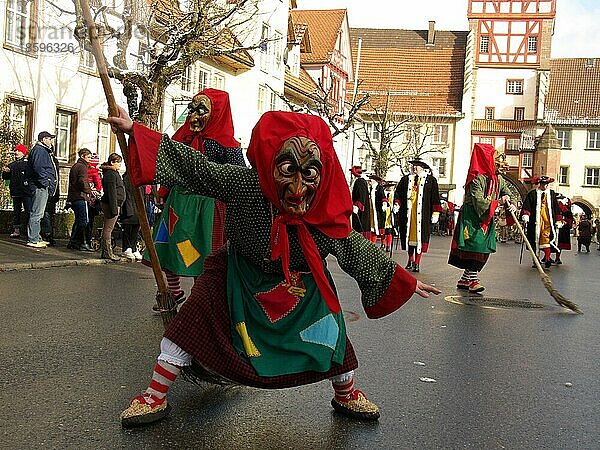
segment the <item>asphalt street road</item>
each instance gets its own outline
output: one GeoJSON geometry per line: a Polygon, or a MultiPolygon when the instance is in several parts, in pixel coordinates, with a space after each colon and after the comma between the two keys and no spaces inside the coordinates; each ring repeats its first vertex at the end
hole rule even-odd
{"type": "MultiPolygon", "coordinates": [[[[502,243],[481,276],[487,298],[507,299],[501,307],[473,306],[450,302],[444,297],[461,295],[454,287],[460,271],[445,264],[450,238],[434,237],[418,278],[441,287],[443,294],[431,299],[414,298],[393,315],[379,320],[368,320],[361,308],[356,284],[339,270],[333,259],[330,264],[346,315],[347,327],[360,361],[355,383],[382,409],[379,423],[358,423],[335,415],[329,404],[332,393],[328,382],[290,389],[269,391],[240,387],[226,389],[209,385],[200,387],[179,379],[169,394],[173,409],[169,419],[142,429],[122,430],[118,413],[147,386],[162,330],[162,321],[150,310],[156,293],[151,271],[137,263],[129,263],[0,272],[0,381],[0,448],[15,449],[64,448],[91,449],[136,448],[259,449],[589,449],[600,448],[600,345],[598,337],[600,310],[598,297],[600,252],[593,247],[591,254],[564,253],[565,265],[549,269],[556,288],[581,306],[584,315],[575,315],[555,305],[526,256],[522,265],[518,264],[519,245],[502,243]],[[540,308],[525,307],[514,299],[527,300],[540,308]]],[[[402,267],[406,256],[398,255],[402,267]]]]}

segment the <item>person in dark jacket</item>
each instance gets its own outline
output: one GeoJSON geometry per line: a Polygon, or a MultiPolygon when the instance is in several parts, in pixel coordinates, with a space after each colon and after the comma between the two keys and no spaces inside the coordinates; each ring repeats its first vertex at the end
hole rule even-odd
{"type": "Polygon", "coordinates": [[[579,222],[577,226],[579,232],[577,242],[578,240],[578,253],[581,253],[582,247],[586,247],[586,252],[589,253],[590,249],[591,240],[593,232],[593,227],[592,223],[588,220],[586,215],[582,214],[579,222]]]}
{"type": "Polygon", "coordinates": [[[125,188],[126,197],[121,210],[122,238],[122,246],[123,252],[122,256],[131,260],[141,260],[142,256],[138,249],[138,238],[140,226],[137,208],[133,194],[130,178],[127,172],[122,177],[125,188]]]}
{"type": "Polygon", "coordinates": [[[53,141],[55,136],[46,131],[42,131],[38,136],[38,141],[29,153],[28,162],[28,183],[30,187],[32,195],[32,204],[28,227],[28,241],[27,245],[36,248],[42,248],[46,247],[48,243],[42,240],[41,233],[41,220],[44,215],[47,201],[49,197],[54,196],[57,188],[58,173],[58,169],[52,158],[53,141]]]}
{"type": "Polygon", "coordinates": [[[120,213],[120,209],[124,202],[126,197],[125,189],[123,181],[118,171],[122,162],[122,158],[118,153],[113,153],[108,156],[108,161],[100,166],[103,171],[103,180],[104,194],[101,199],[101,205],[104,217],[104,223],[102,233],[101,249],[102,251],[101,258],[116,261],[121,259],[113,253],[111,242],[111,235],[120,213]]]}
{"type": "Polygon", "coordinates": [[[88,173],[89,163],[92,153],[88,148],[83,148],[78,151],[79,158],[76,163],[72,166],[69,175],[69,184],[68,189],[67,202],[73,210],[75,215],[75,219],[72,230],[69,245],[68,243],[67,248],[76,250],[93,251],[85,239],[85,230],[89,219],[88,212],[91,190],[88,181],[88,173]]]}
{"type": "Polygon", "coordinates": [[[352,228],[367,239],[370,239],[370,209],[369,186],[367,181],[363,178],[362,179],[363,169],[359,166],[354,166],[350,169],[353,177],[355,177],[352,182],[351,187],[353,207],[352,222],[352,228]]]}
{"type": "Polygon", "coordinates": [[[59,163],[54,153],[51,153],[51,157],[55,166],[57,169],[57,176],[56,189],[54,195],[50,196],[47,201],[45,211],[40,223],[41,227],[41,235],[44,241],[47,241],[49,246],[55,246],[54,231],[54,218],[56,214],[56,209],[60,196],[60,176],[59,163]]]}
{"type": "Polygon", "coordinates": [[[13,232],[9,237],[16,238],[20,237],[21,215],[22,211],[29,215],[32,200],[27,178],[28,164],[26,159],[27,151],[27,147],[22,144],[18,144],[14,150],[15,161],[11,162],[3,170],[2,175],[2,179],[10,181],[9,189],[13,204],[13,232]]]}

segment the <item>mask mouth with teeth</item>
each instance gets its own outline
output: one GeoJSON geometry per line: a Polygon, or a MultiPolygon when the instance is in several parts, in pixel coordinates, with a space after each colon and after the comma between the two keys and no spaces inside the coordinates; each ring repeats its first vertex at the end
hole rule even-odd
{"type": "Polygon", "coordinates": [[[196,132],[203,131],[211,118],[212,106],[210,98],[204,94],[197,94],[192,100],[188,106],[189,122],[190,130],[196,132]]]}

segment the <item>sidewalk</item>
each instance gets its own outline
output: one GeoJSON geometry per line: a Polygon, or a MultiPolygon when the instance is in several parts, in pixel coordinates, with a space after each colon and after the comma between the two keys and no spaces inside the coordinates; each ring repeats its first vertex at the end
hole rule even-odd
{"type": "Polygon", "coordinates": [[[0,234],[0,272],[55,267],[93,265],[105,264],[112,261],[108,260],[100,259],[100,252],[91,252],[73,251],[66,248],[67,240],[58,240],[55,246],[37,249],[26,246],[26,240],[22,239],[9,238],[7,234],[0,234]]]}

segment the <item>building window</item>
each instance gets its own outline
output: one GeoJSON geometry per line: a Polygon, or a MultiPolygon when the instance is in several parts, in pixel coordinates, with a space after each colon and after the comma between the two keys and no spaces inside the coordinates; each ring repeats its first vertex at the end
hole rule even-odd
{"type": "Polygon", "coordinates": [[[559,180],[558,180],[560,185],[568,185],[569,183],[569,177],[568,179],[569,173],[569,167],[567,166],[561,166],[560,169],[559,176],[559,180]]]}
{"type": "Polygon", "coordinates": [[[538,37],[536,36],[529,36],[528,39],[528,53],[537,53],[538,45],[538,37]]]}
{"type": "Polygon", "coordinates": [[[600,168],[594,168],[586,167],[585,170],[585,185],[588,186],[600,186],[600,168]]]}
{"type": "Polygon", "coordinates": [[[514,120],[517,121],[522,121],[524,120],[525,112],[525,108],[523,107],[515,107],[514,110],[514,120]]]}
{"type": "Polygon", "coordinates": [[[380,140],[380,134],[379,130],[375,124],[374,122],[365,122],[364,125],[365,133],[369,136],[370,140],[377,142],[380,140]]]}
{"type": "Polygon", "coordinates": [[[210,71],[205,69],[201,67],[197,67],[197,90],[198,92],[210,87],[211,74],[210,71]]]}
{"type": "Polygon", "coordinates": [[[533,167],[533,153],[528,152],[522,154],[522,167],[526,168],[530,168],[533,167]]]}
{"type": "Polygon", "coordinates": [[[447,144],[448,140],[448,125],[434,125],[433,131],[432,142],[432,143],[437,144],[447,144]]]}
{"type": "Polygon", "coordinates": [[[560,143],[562,149],[570,149],[571,147],[571,130],[557,130],[557,138],[560,143]]]}
{"type": "Polygon", "coordinates": [[[11,46],[28,52],[32,50],[28,46],[32,40],[31,31],[32,23],[31,19],[32,15],[32,9],[35,4],[33,1],[21,0],[7,0],[6,4],[5,43],[11,46]]]}
{"type": "Polygon", "coordinates": [[[185,69],[182,75],[181,82],[181,88],[183,91],[190,92],[193,90],[194,82],[194,65],[188,65],[185,69]]]}
{"type": "Polygon", "coordinates": [[[480,137],[479,142],[483,144],[495,145],[495,141],[493,137],[480,137]]]}
{"type": "Polygon", "coordinates": [[[522,95],[523,93],[523,81],[521,78],[520,80],[514,79],[508,79],[506,83],[506,93],[509,94],[518,95],[522,95]]]}
{"type": "Polygon", "coordinates": [[[223,90],[225,86],[225,78],[223,75],[215,73],[213,76],[213,88],[223,90]]]}
{"type": "Polygon", "coordinates": [[[55,149],[56,157],[61,160],[69,160],[70,156],[75,154],[77,120],[77,114],[70,111],[58,109],[56,113],[55,127],[56,129],[56,138],[55,149]]]}
{"type": "Polygon", "coordinates": [[[258,98],[257,109],[259,114],[260,114],[264,113],[267,109],[266,110],[267,100],[267,87],[265,86],[259,86],[258,93],[258,98]]]}
{"type": "Polygon", "coordinates": [[[446,175],[446,158],[432,158],[432,164],[433,168],[436,168],[439,175],[439,177],[445,177],[446,175]]]}
{"type": "Polygon", "coordinates": [[[489,53],[489,47],[490,39],[488,35],[482,35],[480,38],[480,53],[489,53]]]}
{"type": "Polygon", "coordinates": [[[97,146],[97,150],[96,152],[101,162],[107,161],[110,154],[114,152],[115,144],[114,135],[111,131],[109,123],[104,119],[99,119],[98,123],[97,146]]]}
{"type": "Polygon", "coordinates": [[[495,112],[495,108],[493,107],[486,107],[485,110],[485,119],[488,120],[493,120],[494,118],[495,112]]]}
{"type": "Polygon", "coordinates": [[[80,68],[86,71],[92,72],[96,72],[96,62],[92,52],[84,48],[83,48],[81,53],[80,68]]]}
{"type": "Polygon", "coordinates": [[[600,130],[591,130],[589,131],[588,132],[588,143],[587,148],[590,149],[600,149],[600,130]]]}
{"type": "Polygon", "coordinates": [[[22,100],[8,98],[8,116],[11,126],[20,131],[23,137],[23,143],[27,145],[31,143],[32,134],[33,110],[33,102],[22,100]]]}
{"type": "Polygon", "coordinates": [[[506,151],[517,152],[520,150],[520,139],[511,138],[507,138],[509,139],[506,139],[506,151]]]}
{"type": "Polygon", "coordinates": [[[261,37],[260,54],[259,58],[260,62],[260,69],[268,73],[269,65],[269,48],[272,47],[271,42],[269,42],[270,30],[269,24],[263,23],[261,37]]]}
{"type": "Polygon", "coordinates": [[[270,97],[270,104],[269,102],[270,110],[273,111],[278,110],[277,103],[278,97],[276,93],[272,91],[271,90],[270,97]]]}
{"type": "Polygon", "coordinates": [[[137,60],[136,65],[137,70],[144,72],[148,66],[150,62],[150,51],[149,47],[146,42],[139,41],[138,48],[137,60]]]}

